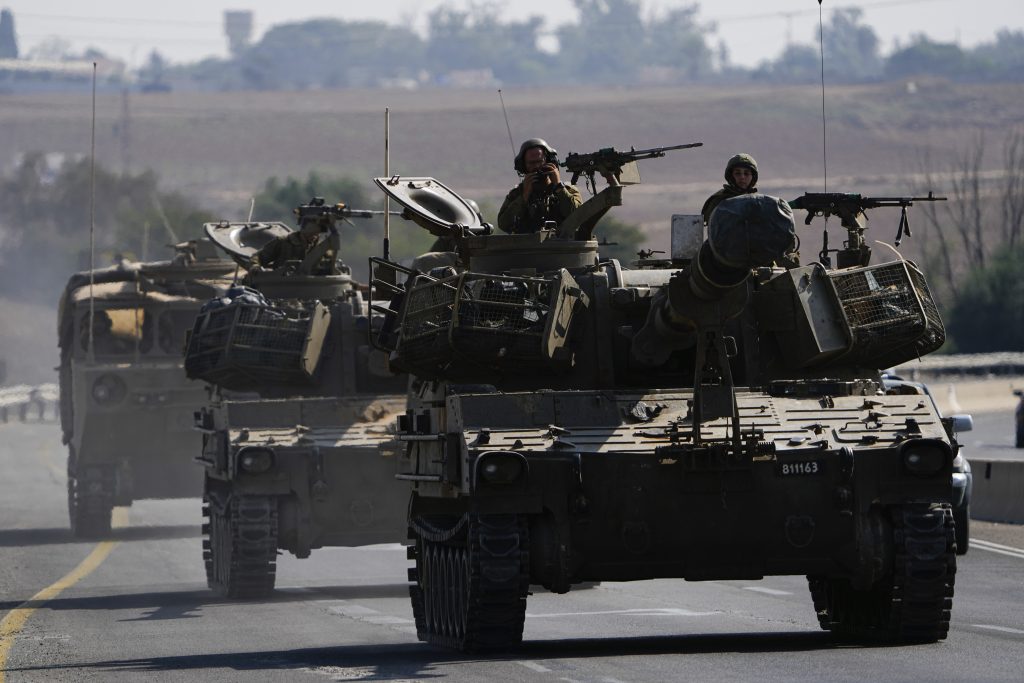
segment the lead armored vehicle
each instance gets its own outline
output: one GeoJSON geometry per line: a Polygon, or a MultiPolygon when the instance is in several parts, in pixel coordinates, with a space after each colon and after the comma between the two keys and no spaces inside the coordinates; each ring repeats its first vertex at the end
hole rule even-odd
{"type": "Polygon", "coordinates": [[[314,201],[297,209],[300,227],[321,226],[319,241],[301,260],[286,260],[271,268],[253,268],[253,257],[270,241],[294,239],[296,231],[282,223],[210,223],[204,227],[210,238],[249,271],[244,283],[222,299],[210,301],[194,322],[185,359],[188,375],[210,383],[210,402],[195,416],[203,437],[200,460],[205,469],[203,549],[208,585],[219,595],[235,598],[261,598],[273,591],[279,548],[305,559],[315,548],[403,541],[407,492],[395,480],[395,459],[387,444],[393,439],[395,416],[404,410],[406,379],[387,372],[385,356],[369,347],[367,330],[381,321],[347,267],[337,259],[339,244],[335,221],[370,214],[314,201]]]}
{"type": "Polygon", "coordinates": [[[77,537],[101,536],[110,532],[112,508],[140,499],[199,496],[202,482],[192,460],[202,441],[192,427],[192,413],[206,402],[203,384],[186,379],[181,356],[186,333],[204,301],[227,291],[235,264],[218,258],[211,244],[202,240],[182,244],[172,261],[137,263],[123,261],[117,266],[72,275],[60,300],[58,325],[60,356],[60,412],[64,443],[68,445],[68,505],[71,529],[77,537]]]}
{"type": "Polygon", "coordinates": [[[554,229],[519,235],[492,234],[476,222],[458,195],[433,178],[378,178],[384,192],[455,242],[461,267],[407,273],[404,287],[373,283],[393,294],[388,322],[377,339],[391,354],[391,365],[413,374],[408,411],[399,422],[399,439],[405,448],[399,478],[412,483],[409,511],[411,601],[420,640],[462,649],[508,646],[521,641],[528,589],[534,583],[560,594],[583,582],[678,578],[690,580],[758,579],[772,575],[806,575],[820,627],[840,635],[900,642],[934,641],[947,636],[956,567],[951,485],[956,447],[951,431],[926,397],[884,393],[880,369],[928,353],[943,343],[943,327],[921,271],[908,260],[871,265],[860,211],[882,205],[857,195],[807,195],[798,203],[813,216],[841,215],[848,237],[841,250],[823,248],[819,262],[790,268],[795,231],[790,204],[762,194],[723,201],[706,233],[698,216],[674,220],[672,258],[628,269],[617,261],[599,259],[592,218],[616,202],[620,188],[606,188],[554,229]]]}

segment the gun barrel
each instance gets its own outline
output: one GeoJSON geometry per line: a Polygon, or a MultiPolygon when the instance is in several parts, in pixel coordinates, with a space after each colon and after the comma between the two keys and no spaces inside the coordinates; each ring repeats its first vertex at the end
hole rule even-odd
{"type": "Polygon", "coordinates": [[[635,154],[655,154],[672,150],[693,148],[703,146],[703,142],[698,142],[692,143],[671,146],[659,147],[642,150],[631,150],[628,154],[632,155],[635,154]]]}
{"type": "Polygon", "coordinates": [[[350,218],[354,217],[359,218],[370,218],[376,216],[384,215],[386,213],[390,215],[399,216],[403,215],[401,211],[365,210],[367,209],[351,209],[345,208],[340,215],[350,218]]]}

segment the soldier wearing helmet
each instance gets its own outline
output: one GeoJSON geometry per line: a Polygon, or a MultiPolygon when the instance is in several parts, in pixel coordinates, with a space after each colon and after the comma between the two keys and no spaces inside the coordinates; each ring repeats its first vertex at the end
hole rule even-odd
{"type": "Polygon", "coordinates": [[[498,228],[509,233],[529,233],[538,231],[551,220],[557,225],[567,218],[582,202],[582,197],[578,189],[570,184],[561,182],[557,161],[557,151],[540,138],[532,138],[523,142],[515,159],[515,169],[523,178],[522,182],[508,193],[498,213],[498,228]]]}
{"type": "Polygon", "coordinates": [[[724,175],[726,182],[722,189],[710,196],[705,202],[701,211],[705,225],[709,223],[711,215],[720,203],[726,199],[744,194],[757,193],[756,185],[758,178],[757,162],[750,154],[741,153],[730,158],[726,166],[724,175]]]}

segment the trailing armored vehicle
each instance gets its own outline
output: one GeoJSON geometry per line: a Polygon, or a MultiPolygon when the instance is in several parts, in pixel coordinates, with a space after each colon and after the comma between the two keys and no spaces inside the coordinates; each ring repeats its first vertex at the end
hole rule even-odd
{"type": "Polygon", "coordinates": [[[195,415],[203,437],[200,460],[205,468],[203,554],[209,587],[222,596],[238,598],[266,597],[273,589],[279,548],[305,559],[314,548],[398,542],[404,539],[406,492],[394,479],[396,460],[387,445],[393,440],[395,416],[404,410],[406,378],[393,376],[386,368],[386,357],[368,346],[368,329],[381,321],[344,264],[338,260],[337,220],[373,214],[315,201],[298,208],[300,231],[281,223],[210,223],[204,227],[210,238],[249,271],[244,284],[220,299],[209,302],[195,319],[186,354],[187,375],[211,383],[210,402],[195,415]],[[253,266],[266,244],[294,239],[305,229],[319,234],[318,241],[301,260],[284,260],[272,267],[253,266]]]}
{"type": "Polygon", "coordinates": [[[585,203],[560,226],[530,234],[500,235],[477,223],[458,195],[433,178],[377,178],[385,193],[456,244],[459,266],[417,273],[379,258],[374,265],[383,282],[389,269],[406,275],[404,287],[372,282],[394,296],[377,344],[391,353],[391,365],[412,375],[408,411],[399,421],[398,440],[405,446],[399,478],[412,483],[409,516],[410,593],[419,639],[465,650],[512,645],[521,640],[529,585],[538,584],[559,594],[582,582],[680,578],[690,580],[758,579],[773,575],[806,575],[819,625],[837,635],[893,642],[929,642],[947,636],[956,568],[951,482],[956,444],[931,401],[919,395],[885,394],[880,370],[936,350],[944,341],[944,328],[921,271],[909,260],[870,265],[861,211],[878,206],[910,206],[846,194],[806,195],[794,203],[813,216],[839,215],[848,235],[842,249],[823,248],[818,263],[792,267],[795,232],[791,205],[768,195],[746,195],[722,202],[705,233],[700,216],[674,218],[672,259],[641,261],[635,269],[599,257],[591,219],[620,201],[621,187],[610,186],[585,203]]]}
{"type": "Polygon", "coordinates": [[[72,275],[63,293],[58,312],[60,412],[64,443],[68,445],[68,506],[71,529],[77,537],[102,536],[110,532],[112,508],[140,499],[199,496],[202,482],[192,460],[202,441],[192,427],[192,413],[207,401],[203,383],[188,380],[183,372],[182,353],[186,333],[203,302],[228,290],[235,264],[217,257],[211,244],[202,240],[179,245],[172,261],[137,263],[122,261],[120,265],[72,275]]]}

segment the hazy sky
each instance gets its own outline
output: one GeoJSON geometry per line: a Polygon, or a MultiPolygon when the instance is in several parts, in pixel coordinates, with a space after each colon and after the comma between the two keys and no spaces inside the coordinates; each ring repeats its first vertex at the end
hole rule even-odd
{"type": "MultiPolygon", "coordinates": [[[[441,4],[462,8],[495,3],[484,0],[388,0],[378,2],[339,0],[231,0],[176,0],[159,3],[135,0],[0,0],[0,5],[13,11],[20,49],[23,55],[47,39],[57,37],[67,40],[77,50],[91,45],[136,67],[155,49],[172,62],[190,62],[206,56],[227,56],[221,16],[225,9],[251,9],[254,13],[256,39],[271,25],[319,17],[381,20],[424,28],[428,12],[441,4]]],[[[896,40],[906,42],[912,35],[923,32],[940,41],[957,41],[966,48],[992,39],[998,29],[1024,30],[1024,0],[824,0],[826,22],[830,7],[862,6],[865,20],[881,39],[884,53],[891,50],[896,40]]],[[[701,20],[717,22],[718,29],[710,44],[722,39],[728,47],[733,63],[749,66],[778,55],[790,36],[794,42],[809,43],[817,32],[818,0],[643,0],[646,13],[655,14],[667,8],[699,4],[701,20]]],[[[500,2],[504,18],[542,15],[549,30],[577,17],[573,0],[517,0],[500,2]]]]}

